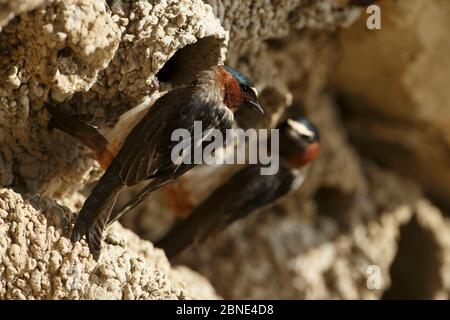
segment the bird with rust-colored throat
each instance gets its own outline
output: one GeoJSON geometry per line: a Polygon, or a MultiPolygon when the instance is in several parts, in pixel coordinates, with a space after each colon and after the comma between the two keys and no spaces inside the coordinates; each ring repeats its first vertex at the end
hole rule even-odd
{"type": "MultiPolygon", "coordinates": [[[[187,129],[193,138],[194,121],[201,121],[203,132],[213,129],[219,129],[224,135],[226,129],[232,128],[235,112],[242,106],[252,107],[258,111],[263,112],[258,102],[258,96],[253,84],[246,76],[234,69],[224,66],[214,66],[206,70],[199,72],[195,80],[189,84],[175,89],[158,98],[151,107],[137,110],[121,118],[109,135],[102,134],[99,130],[61,111],[52,104],[46,106],[52,116],[51,125],[75,137],[94,152],[94,156],[106,171],[92,191],[80,211],[71,236],[73,242],[79,241],[85,236],[91,252],[96,260],[100,257],[102,237],[105,228],[154,192],[188,171],[197,165],[171,161],[171,151],[178,142],[170,140],[175,129],[187,129]],[[145,180],[150,181],[141,191],[122,208],[114,210],[115,203],[118,195],[123,188],[133,186],[145,180]]],[[[191,141],[192,145],[208,145],[207,141],[191,141]]]]}
{"type": "Polygon", "coordinates": [[[179,222],[159,241],[154,245],[164,250],[171,261],[188,248],[196,246],[215,236],[237,220],[272,206],[288,194],[297,190],[304,181],[308,167],[318,156],[320,151],[320,137],[318,128],[305,117],[297,116],[288,119],[279,125],[279,144],[280,166],[278,172],[272,175],[261,175],[260,170],[262,164],[249,165],[239,171],[214,191],[193,210],[186,219],[179,222]]]}

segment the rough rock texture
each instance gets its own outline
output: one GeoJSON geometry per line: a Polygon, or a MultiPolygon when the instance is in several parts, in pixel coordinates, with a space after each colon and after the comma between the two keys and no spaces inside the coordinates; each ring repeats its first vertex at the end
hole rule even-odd
{"type": "MultiPolygon", "coordinates": [[[[448,83],[448,37],[449,5],[447,0],[382,0],[382,31],[368,31],[360,8],[350,7],[347,0],[140,0],[136,1],[40,0],[0,1],[0,187],[0,252],[0,298],[171,298],[309,298],[353,299],[406,298],[449,298],[450,288],[450,222],[444,211],[448,207],[450,139],[448,95],[442,84],[448,83]],[[242,127],[274,127],[286,112],[303,112],[319,126],[322,134],[322,155],[312,167],[302,189],[274,208],[234,224],[222,234],[176,260],[183,265],[171,268],[163,252],[117,224],[107,231],[105,249],[98,264],[89,256],[84,242],[73,246],[66,237],[73,221],[72,212],[79,209],[101,169],[73,139],[57,131],[46,130],[49,117],[42,105],[51,99],[81,119],[98,126],[111,126],[123,112],[150,97],[189,81],[197,71],[224,61],[248,74],[256,83],[266,115],[256,118],[243,110],[236,117],[242,127]]],[[[160,191],[121,221],[144,239],[157,240],[173,223],[172,209],[167,206],[167,191],[160,191]]],[[[173,186],[191,191],[186,197],[193,206],[236,168],[200,168],[182,178],[173,186]]],[[[123,201],[137,190],[122,194],[123,201]]]]}
{"type": "MultiPolygon", "coordinates": [[[[307,298],[342,298],[347,299],[370,298],[381,298],[390,284],[391,279],[389,270],[398,252],[397,244],[401,234],[401,226],[410,224],[421,194],[420,189],[414,184],[367,162],[360,163],[340,131],[339,126],[330,106],[324,100],[315,119],[322,131],[324,152],[319,160],[311,169],[308,180],[299,192],[274,209],[249,218],[234,225],[218,237],[185,254],[178,262],[186,263],[208,277],[224,298],[244,298],[248,297],[264,299],[276,297],[288,299],[307,298]],[[380,273],[380,288],[368,288],[370,266],[375,266],[380,273]]],[[[446,259],[434,258],[440,277],[445,277],[448,264],[449,246],[442,241],[430,240],[430,244],[446,259]]],[[[435,227],[430,231],[435,237],[449,232],[435,227]]],[[[423,205],[422,214],[436,213],[436,209],[423,205]]],[[[403,249],[413,256],[412,260],[419,259],[406,245],[403,249]]],[[[438,297],[438,292],[431,292],[428,298],[438,297]]],[[[424,224],[418,229],[431,229],[424,224]]],[[[430,259],[420,256],[421,262],[430,259]]],[[[417,286],[427,286],[425,281],[417,286]]],[[[443,223],[442,216],[437,214],[443,223]]]]}
{"type": "Polygon", "coordinates": [[[450,93],[445,88],[450,79],[450,62],[448,58],[450,50],[450,41],[443,30],[448,30],[450,26],[449,14],[450,10],[450,2],[443,0],[435,0],[429,1],[413,0],[411,1],[385,1],[381,3],[383,18],[381,31],[372,32],[364,28],[363,20],[340,34],[341,57],[333,81],[345,100],[349,115],[345,117],[355,142],[365,154],[419,180],[433,198],[450,208],[450,93]]]}
{"type": "Polygon", "coordinates": [[[49,3],[53,0],[15,0],[17,1],[2,0],[0,3],[0,32],[4,25],[5,25],[18,14],[28,11],[32,10],[37,7],[45,3],[49,3]]]}
{"type": "MultiPolygon", "coordinates": [[[[227,35],[209,7],[201,1],[137,1],[130,4],[117,1],[108,6],[102,1],[77,0],[73,1],[22,1],[16,4],[2,3],[0,45],[0,185],[14,188],[23,193],[38,193],[58,198],[72,208],[79,208],[85,197],[75,192],[84,188],[86,183],[98,177],[99,169],[86,155],[85,150],[74,143],[73,139],[58,132],[47,130],[48,115],[43,109],[43,102],[53,100],[59,102],[65,100],[70,111],[100,125],[115,121],[120,113],[156,91],[155,75],[178,49],[197,42],[206,57],[196,66],[188,65],[182,72],[186,75],[219,62],[223,57],[223,50],[227,35]]],[[[12,199],[1,224],[5,235],[2,250],[12,250],[10,255],[20,254],[20,260],[11,262],[8,257],[1,261],[2,270],[0,292],[2,298],[154,298],[217,298],[214,289],[201,277],[188,270],[172,271],[162,252],[153,249],[151,244],[140,241],[130,233],[119,229],[120,247],[104,253],[105,261],[97,265],[88,257],[86,248],[72,248],[67,238],[60,238],[59,232],[46,225],[46,220],[30,207],[15,211],[15,206],[22,207],[15,195],[12,199]],[[23,232],[30,218],[44,235],[49,228],[52,238],[36,239],[36,252],[27,251],[34,234],[21,235],[18,244],[14,232],[23,232]],[[81,289],[73,290],[67,287],[67,276],[75,266],[80,268],[81,289]],[[30,261],[39,262],[39,266],[32,269],[21,268],[30,261]],[[15,219],[23,219],[25,224],[18,224],[15,219]],[[173,282],[167,274],[173,274],[173,282]]],[[[181,61],[190,60],[193,49],[181,54],[181,61]]],[[[177,74],[167,73],[167,81],[177,74]]]]}
{"type": "Polygon", "coordinates": [[[162,67],[179,49],[192,45],[186,50],[178,52],[175,66],[182,62],[187,67],[165,73],[161,80],[174,81],[181,75],[182,80],[188,80],[200,69],[216,64],[223,59],[223,50],[227,35],[213,14],[212,9],[201,1],[136,1],[131,4],[113,1],[110,8],[102,1],[73,0],[69,1],[55,1],[51,4],[22,14],[7,25],[0,35],[0,185],[13,186],[23,190],[62,198],[78,190],[96,176],[92,162],[80,153],[80,148],[73,148],[73,140],[61,134],[46,131],[48,116],[43,109],[43,103],[52,99],[59,102],[66,100],[68,110],[89,120],[97,125],[114,122],[121,113],[156,91],[155,76],[162,67]],[[184,63],[191,59],[198,49],[204,57],[195,65],[184,63]]]}
{"type": "Polygon", "coordinates": [[[204,278],[184,269],[172,270],[162,251],[153,247],[151,243],[141,240],[135,235],[117,225],[109,230],[105,240],[104,252],[98,263],[93,260],[85,243],[72,245],[69,239],[65,237],[71,218],[71,213],[67,208],[60,206],[53,200],[32,196],[23,198],[18,194],[8,189],[0,189],[0,299],[160,299],[173,299],[212,298],[216,297],[214,290],[204,278]]]}
{"type": "MultiPolygon", "coordinates": [[[[362,29],[366,22],[363,18],[341,36],[339,44],[329,34],[322,32],[293,32],[286,38],[268,40],[258,44],[254,39],[250,46],[257,46],[257,53],[239,55],[241,47],[235,51],[240,68],[253,73],[263,97],[268,93],[269,116],[262,120],[240,116],[247,126],[273,126],[280,117],[275,114],[291,105],[291,110],[302,110],[317,123],[322,133],[322,156],[311,168],[307,182],[299,192],[277,208],[235,224],[224,233],[195,250],[188,251],[177,263],[187,264],[207,276],[224,298],[371,298],[447,298],[449,290],[447,276],[449,268],[448,221],[439,210],[425,200],[419,184],[380,167],[368,159],[361,158],[346,136],[349,114],[353,117],[350,128],[353,139],[368,139],[367,133],[361,131],[369,126],[389,126],[412,139],[409,131],[403,132],[404,122],[396,118],[388,121],[355,103],[354,109],[361,108],[358,118],[346,108],[341,118],[335,110],[339,108],[325,89],[328,85],[328,74],[339,57],[336,53],[342,48],[343,58],[340,62],[337,73],[331,72],[338,84],[344,83],[350,92],[342,91],[355,100],[364,94],[377,90],[373,97],[389,99],[393,96],[382,93],[384,87],[373,87],[368,83],[364,86],[359,82],[374,75],[364,73],[366,69],[376,73],[378,83],[389,84],[373,64],[369,52],[351,51],[362,42],[350,36],[343,40],[346,34],[362,29]],[[379,273],[378,287],[370,284],[375,271],[379,273]],[[354,73],[366,77],[347,80],[346,75],[354,73]],[[351,63],[365,60],[355,69],[351,63]],[[352,131],[356,125],[360,131],[352,131]]],[[[158,195],[160,199],[143,206],[125,218],[124,223],[149,239],[156,239],[168,229],[172,220],[156,208],[163,195],[158,195]]],[[[384,138],[398,139],[387,132],[385,136],[375,136],[365,147],[375,159],[392,158],[400,165],[411,164],[405,155],[401,158],[384,151],[370,149],[384,138]]],[[[415,173],[434,169],[437,175],[442,168],[432,168],[435,162],[429,159],[428,167],[415,166],[415,173]]],[[[418,141],[411,149],[429,155],[418,141]]],[[[448,179],[434,177],[429,180],[448,185],[448,179]]],[[[377,37],[365,31],[368,43],[377,37]]],[[[390,66],[390,60],[386,55],[382,62],[390,66]]],[[[382,31],[377,33],[378,37],[390,37],[382,31]]],[[[416,109],[425,111],[426,106],[418,105],[416,109]]],[[[230,53],[232,60],[235,52],[232,45],[230,53]]],[[[398,10],[408,6],[404,3],[400,3],[398,10]]],[[[431,148],[443,146],[429,143],[431,148]]],[[[421,130],[414,135],[421,139],[421,130]]],[[[416,94],[411,86],[409,94],[416,94]]],[[[404,116],[412,116],[405,109],[404,116]]],[[[403,149],[392,150],[401,154],[403,149]]]]}

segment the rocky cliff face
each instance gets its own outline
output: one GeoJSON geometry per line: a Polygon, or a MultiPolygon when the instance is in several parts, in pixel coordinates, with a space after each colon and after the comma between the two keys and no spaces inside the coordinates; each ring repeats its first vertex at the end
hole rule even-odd
{"type": "MultiPolygon", "coordinates": [[[[450,287],[450,223],[447,215],[450,184],[450,108],[445,87],[448,75],[450,42],[444,30],[448,30],[450,7],[446,0],[423,1],[419,0],[380,1],[383,29],[370,31],[365,27],[366,13],[344,0],[246,1],[224,0],[174,0],[106,1],[82,0],[0,1],[0,263],[0,298],[174,298],[365,298],[448,298],[450,287]],[[89,255],[85,243],[71,244],[67,237],[73,217],[101,172],[99,165],[87,157],[86,150],[64,133],[47,130],[48,115],[42,104],[51,99],[60,103],[65,110],[99,127],[112,125],[123,112],[158,93],[189,81],[197,71],[224,61],[248,74],[256,83],[267,115],[257,120],[242,112],[238,120],[242,126],[273,127],[287,110],[305,113],[318,125],[322,134],[322,153],[301,190],[271,210],[250,217],[235,224],[218,237],[183,255],[175,263],[189,266],[170,267],[162,251],[150,244],[169,228],[173,220],[161,191],[121,221],[138,235],[115,224],[106,234],[105,251],[97,264],[89,255]]],[[[178,184],[196,185],[203,168],[182,178],[178,184]]],[[[223,178],[215,173],[208,182],[219,184],[223,178]]],[[[197,203],[206,191],[200,189],[191,202],[197,203]]]]}

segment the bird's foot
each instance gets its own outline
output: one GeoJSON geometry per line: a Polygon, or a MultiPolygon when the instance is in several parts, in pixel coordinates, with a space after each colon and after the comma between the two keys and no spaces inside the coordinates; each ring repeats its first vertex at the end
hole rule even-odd
{"type": "Polygon", "coordinates": [[[88,244],[90,253],[91,253],[96,261],[99,259],[101,250],[102,233],[103,230],[96,224],[90,226],[85,222],[79,219],[75,224],[71,235],[71,239],[72,243],[79,242],[85,235],[88,244]]]}

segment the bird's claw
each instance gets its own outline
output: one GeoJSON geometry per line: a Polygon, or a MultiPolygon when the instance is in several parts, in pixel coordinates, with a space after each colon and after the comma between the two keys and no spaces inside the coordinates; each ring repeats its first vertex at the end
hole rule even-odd
{"type": "Polygon", "coordinates": [[[80,241],[85,236],[89,247],[89,251],[97,262],[100,256],[101,246],[101,237],[97,236],[93,228],[89,228],[87,224],[79,220],[75,224],[75,225],[72,231],[71,238],[71,242],[74,243],[80,241]]]}

